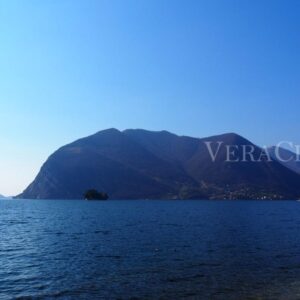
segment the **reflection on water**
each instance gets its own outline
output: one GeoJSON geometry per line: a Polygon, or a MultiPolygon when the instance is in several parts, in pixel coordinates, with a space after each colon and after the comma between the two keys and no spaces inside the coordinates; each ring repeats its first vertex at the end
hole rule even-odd
{"type": "Polygon", "coordinates": [[[225,299],[300,299],[300,203],[291,201],[225,201],[116,201],[98,202],[76,201],[0,200],[0,299],[52,297],[67,299],[93,299],[97,298],[114,299],[129,299],[133,297],[144,299],[204,298],[225,299]]]}

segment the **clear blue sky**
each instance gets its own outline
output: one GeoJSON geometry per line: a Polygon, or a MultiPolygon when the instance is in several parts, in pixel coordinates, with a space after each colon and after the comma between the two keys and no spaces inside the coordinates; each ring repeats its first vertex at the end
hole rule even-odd
{"type": "Polygon", "coordinates": [[[165,129],[176,133],[201,137],[226,132],[237,132],[260,145],[271,145],[283,139],[299,143],[300,81],[300,1],[252,0],[194,0],[181,1],[147,0],[125,1],[77,0],[0,0],[0,141],[0,193],[13,194],[21,192],[33,179],[42,164],[55,149],[68,142],[106,128],[142,128],[154,130],[165,129]]]}

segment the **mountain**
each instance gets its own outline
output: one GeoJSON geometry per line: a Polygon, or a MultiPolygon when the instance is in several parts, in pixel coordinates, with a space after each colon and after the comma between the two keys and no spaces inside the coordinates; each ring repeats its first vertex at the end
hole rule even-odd
{"type": "Polygon", "coordinates": [[[72,199],[82,198],[85,191],[92,188],[105,192],[109,195],[110,199],[244,199],[296,199],[300,197],[300,176],[276,161],[269,161],[262,156],[263,150],[237,134],[232,133],[200,139],[184,136],[179,136],[165,131],[155,132],[138,129],[121,131],[114,129],[107,129],[85,138],[78,140],[59,149],[48,158],[35,179],[22,194],[17,197],[22,198],[57,199],[72,199]],[[235,156],[239,161],[228,161],[228,150],[232,145],[235,149],[235,156]],[[244,147],[253,149],[252,157],[244,161],[244,147]],[[214,161],[211,155],[217,153],[214,161]]]}
{"type": "Polygon", "coordinates": [[[299,156],[295,153],[291,151],[281,147],[271,146],[273,147],[268,148],[268,151],[273,159],[276,160],[283,165],[293,171],[299,174],[300,174],[300,156],[299,156]]]}

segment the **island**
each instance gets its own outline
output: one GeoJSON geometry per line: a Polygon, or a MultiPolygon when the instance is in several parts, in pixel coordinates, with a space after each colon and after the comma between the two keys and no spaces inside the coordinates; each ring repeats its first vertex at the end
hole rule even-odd
{"type": "Polygon", "coordinates": [[[95,189],[89,189],[91,190],[87,190],[84,194],[84,199],[87,200],[107,200],[109,198],[107,194],[103,192],[99,192],[95,189]]]}
{"type": "Polygon", "coordinates": [[[295,168],[274,159],[270,161],[264,150],[245,138],[235,133],[227,133],[212,137],[200,138],[181,136],[165,131],[156,132],[139,129],[130,129],[121,131],[111,128],[75,141],[60,148],[49,157],[34,180],[18,198],[29,199],[80,199],[87,198],[98,199],[97,193],[92,193],[85,198],[84,192],[89,189],[93,189],[107,193],[110,199],[249,199],[300,199],[300,173],[295,173],[295,168]],[[246,154],[245,149],[254,149],[251,155],[246,154]],[[227,151],[233,147],[235,151],[233,156],[227,151]],[[228,159],[229,154],[233,157],[228,159]]]}

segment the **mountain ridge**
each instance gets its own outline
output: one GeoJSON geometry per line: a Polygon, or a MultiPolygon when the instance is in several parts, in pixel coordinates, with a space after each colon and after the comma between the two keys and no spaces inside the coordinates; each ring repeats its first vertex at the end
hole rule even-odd
{"type": "Polygon", "coordinates": [[[299,158],[296,153],[290,150],[281,147],[273,146],[271,148],[270,146],[267,150],[272,158],[291,170],[299,174],[300,174],[300,162],[299,158]],[[280,157],[277,157],[277,150],[280,157]]]}
{"type": "Polygon", "coordinates": [[[128,129],[121,131],[113,127],[96,133],[87,137],[79,139],[60,148],[51,155],[43,165],[35,180],[17,197],[22,198],[56,199],[60,198],[71,199],[81,198],[85,190],[92,188],[108,193],[111,199],[248,199],[281,199],[286,198],[296,199],[300,197],[300,176],[290,170],[276,161],[246,162],[227,162],[227,147],[232,145],[237,147],[237,157],[242,158],[241,150],[244,145],[254,147],[254,155],[258,158],[262,149],[236,133],[228,133],[210,137],[200,138],[181,136],[165,131],[149,131],[142,129],[128,129]],[[206,144],[208,142],[214,143],[221,142],[218,155],[213,162],[206,144]]]}

